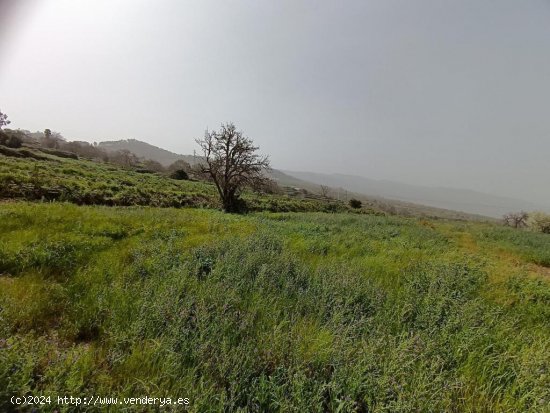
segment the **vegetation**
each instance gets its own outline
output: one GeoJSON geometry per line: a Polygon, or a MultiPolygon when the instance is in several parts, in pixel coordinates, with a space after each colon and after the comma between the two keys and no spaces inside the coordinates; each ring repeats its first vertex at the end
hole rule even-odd
{"type": "Polygon", "coordinates": [[[220,131],[205,132],[204,138],[196,140],[203,152],[205,163],[198,165],[202,174],[212,180],[218,192],[223,208],[227,212],[238,212],[243,210],[243,205],[240,201],[240,195],[245,188],[252,188],[257,189],[265,186],[268,180],[265,176],[265,170],[269,169],[269,159],[265,156],[261,156],[256,153],[259,148],[254,146],[253,141],[237,130],[233,123],[222,124],[220,131]]]}
{"type": "MultiPolygon", "coordinates": [[[[120,397],[185,397],[192,401],[188,411],[404,412],[419,411],[547,411],[550,407],[550,235],[488,223],[419,219],[390,216],[362,207],[361,201],[352,199],[348,205],[328,198],[303,199],[272,193],[241,192],[251,214],[231,215],[221,213],[218,187],[208,182],[176,178],[190,169],[182,159],[167,168],[137,159],[131,152],[117,151],[118,164],[84,160],[66,149],[71,142],[49,147],[0,148],[0,234],[0,411],[14,411],[10,396],[102,395],[120,397]]],[[[547,216],[532,214],[527,222],[533,228],[543,228],[547,216]]],[[[44,411],[60,411],[60,405],[39,406],[44,411]]],[[[149,411],[143,405],[134,411],[149,411]]]]}
{"type": "MultiPolygon", "coordinates": [[[[519,255],[524,259],[535,264],[550,268],[550,235],[541,233],[535,233],[528,231],[518,231],[513,229],[494,225],[496,226],[481,227],[484,229],[480,231],[480,239],[489,243],[498,245],[503,249],[508,249],[519,255]]],[[[550,275],[550,271],[546,272],[550,275]]]]}
{"type": "Polygon", "coordinates": [[[515,228],[523,228],[527,226],[528,213],[524,211],[519,211],[521,212],[511,213],[505,214],[503,217],[503,221],[504,225],[509,226],[515,228]]]}
{"type": "Polygon", "coordinates": [[[330,195],[330,187],[326,185],[320,185],[319,190],[320,188],[320,193],[321,197],[326,198],[328,198],[330,195]]]}
{"type": "Polygon", "coordinates": [[[550,215],[540,211],[538,212],[534,212],[529,215],[528,221],[528,225],[530,229],[536,232],[542,232],[540,233],[550,234],[550,215]]]}
{"type": "Polygon", "coordinates": [[[0,131],[2,128],[3,127],[8,125],[12,122],[8,120],[8,118],[7,114],[3,113],[0,110],[0,131]]]}
{"type": "Polygon", "coordinates": [[[86,142],[72,141],[68,141],[58,132],[54,132],[50,129],[46,129],[42,132],[31,132],[26,130],[16,129],[18,130],[6,129],[0,132],[0,146],[5,146],[13,148],[17,148],[24,146],[33,150],[67,158],[79,159],[80,156],[90,160],[113,163],[122,166],[152,172],[170,172],[170,168],[166,168],[158,162],[149,158],[139,157],[128,149],[110,150],[104,148],[96,143],[92,144],[86,142]]]}
{"type": "Polygon", "coordinates": [[[47,204],[14,202],[0,206],[0,338],[0,411],[11,410],[8,398],[15,394],[55,395],[62,394],[140,395],[188,397],[191,401],[190,411],[392,411],[544,411],[550,403],[550,288],[543,274],[530,274],[528,257],[550,251],[550,236],[489,225],[423,221],[374,215],[257,213],[243,216],[228,215],[213,210],[183,209],[83,207],[63,203],[47,204]],[[503,253],[510,257],[510,265],[501,266],[503,253]]]}
{"type": "Polygon", "coordinates": [[[353,198],[349,200],[349,204],[351,208],[355,209],[359,209],[362,207],[362,203],[360,200],[353,198]]]}
{"type": "Polygon", "coordinates": [[[0,131],[0,146],[5,146],[11,148],[20,148],[22,145],[23,141],[20,136],[14,133],[8,133],[1,130],[0,131]]]}
{"type": "Polygon", "coordinates": [[[189,178],[189,176],[187,172],[183,169],[177,169],[170,173],[170,178],[178,180],[188,180],[189,178]]]}
{"type": "Polygon", "coordinates": [[[140,173],[130,169],[124,169],[114,165],[78,160],[60,158],[53,156],[39,160],[27,158],[4,157],[0,156],[0,196],[6,198],[20,198],[29,200],[68,201],[80,204],[129,205],[146,205],[163,207],[200,206],[217,206],[212,186],[199,182],[179,181],[172,180],[160,175],[140,173]]]}
{"type": "Polygon", "coordinates": [[[22,146],[22,141],[20,137],[15,134],[7,133],[1,128],[8,125],[12,122],[8,120],[8,116],[0,111],[0,146],[6,146],[12,148],[18,148],[22,146]]]}
{"type": "MultiPolygon", "coordinates": [[[[63,154],[56,150],[48,150],[51,154],[41,151],[26,149],[17,150],[0,147],[0,198],[49,201],[65,201],[85,205],[179,207],[221,208],[215,187],[211,183],[186,180],[171,179],[163,174],[151,173],[142,173],[147,171],[130,167],[123,168],[117,165],[58,156],[63,154]]],[[[258,194],[248,191],[242,195],[249,211],[266,210],[276,212],[297,212],[318,211],[335,212],[348,210],[342,203],[317,200],[299,200],[284,195],[270,194],[258,194]]]]}
{"type": "Polygon", "coordinates": [[[504,225],[517,229],[522,229],[527,228],[532,231],[546,234],[550,234],[550,214],[540,211],[536,211],[528,214],[528,213],[523,211],[518,213],[512,213],[506,214],[503,218],[504,225]]]}

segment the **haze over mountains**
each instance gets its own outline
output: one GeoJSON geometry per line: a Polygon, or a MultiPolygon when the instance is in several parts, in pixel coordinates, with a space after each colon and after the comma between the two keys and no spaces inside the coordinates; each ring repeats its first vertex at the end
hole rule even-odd
{"type": "MultiPolygon", "coordinates": [[[[328,174],[300,171],[274,170],[271,177],[282,185],[303,187],[311,190],[323,185],[365,195],[366,197],[393,200],[480,215],[497,218],[510,211],[550,210],[550,206],[540,205],[526,201],[509,197],[498,196],[467,189],[414,185],[386,180],[376,180],[359,176],[340,174],[328,174]]],[[[112,151],[126,149],[140,157],[154,160],[166,166],[180,159],[192,164],[196,163],[200,156],[178,154],[136,139],[125,139],[127,140],[107,141],[99,143],[100,147],[112,151]]]]}
{"type": "Polygon", "coordinates": [[[376,180],[358,176],[339,174],[325,174],[308,172],[284,171],[286,173],[300,179],[321,185],[327,185],[333,187],[341,187],[354,192],[382,198],[391,199],[439,208],[448,209],[493,217],[500,217],[509,211],[548,209],[543,206],[517,199],[488,194],[466,189],[413,185],[385,180],[376,180]]]}

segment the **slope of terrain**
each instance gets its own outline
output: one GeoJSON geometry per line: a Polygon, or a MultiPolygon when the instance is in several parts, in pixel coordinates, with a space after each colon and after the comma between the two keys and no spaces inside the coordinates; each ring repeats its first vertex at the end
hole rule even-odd
{"type": "MultiPolygon", "coordinates": [[[[330,187],[330,196],[346,202],[352,197],[360,199],[370,208],[377,210],[382,210],[394,214],[435,218],[466,220],[487,220],[488,216],[494,216],[495,214],[486,214],[487,208],[479,209],[484,212],[468,212],[468,208],[461,210],[457,208],[453,209],[451,204],[443,202],[432,206],[430,202],[423,204],[410,201],[399,196],[399,191],[390,192],[388,197],[383,195],[386,191],[379,191],[380,188],[349,185],[347,181],[336,181],[329,175],[311,174],[310,179],[300,179],[299,174],[309,175],[309,173],[284,172],[273,168],[268,174],[275,182],[286,189],[288,193],[294,194],[293,189],[309,191],[310,195],[319,194],[319,185],[325,185],[330,187]]],[[[141,141],[133,139],[101,142],[100,147],[109,151],[128,150],[143,158],[155,160],[166,166],[179,159],[183,159],[192,165],[200,162],[201,156],[180,155],[141,141]]],[[[512,208],[505,211],[515,210],[512,208]]]]}
{"type": "MultiPolygon", "coordinates": [[[[547,275],[538,270],[550,265],[550,237],[484,224],[422,221],[370,215],[261,213],[235,217],[214,210],[94,206],[12,202],[0,206],[0,411],[10,411],[9,397],[16,395],[110,395],[114,397],[163,396],[190,398],[189,411],[403,412],[418,411],[545,411],[550,400],[550,289],[547,275]]],[[[153,406],[141,406],[133,411],[157,411],[153,406]]],[[[40,411],[56,411],[58,406],[41,406],[40,411]]]]}
{"type": "MultiPolygon", "coordinates": [[[[7,156],[0,154],[0,198],[51,201],[66,201],[78,204],[88,204],[118,206],[135,206],[220,208],[216,188],[210,183],[201,181],[173,180],[162,174],[148,173],[141,173],[131,168],[125,168],[112,164],[79,159],[62,158],[40,151],[25,149],[5,151],[18,156],[7,156]]],[[[335,211],[348,209],[343,203],[314,200],[297,200],[285,195],[269,194],[258,194],[246,191],[243,196],[250,210],[291,211],[335,211]]]]}

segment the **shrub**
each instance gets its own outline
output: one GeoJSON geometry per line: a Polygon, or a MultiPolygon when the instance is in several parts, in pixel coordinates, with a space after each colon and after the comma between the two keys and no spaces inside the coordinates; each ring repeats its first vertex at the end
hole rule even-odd
{"type": "Polygon", "coordinates": [[[362,203],[360,200],[352,198],[352,199],[349,200],[349,206],[354,209],[359,209],[362,207],[362,203]]]}
{"type": "Polygon", "coordinates": [[[0,145],[6,146],[12,148],[20,148],[22,145],[23,141],[21,137],[16,134],[12,133],[8,133],[1,131],[0,132],[0,145]]]}
{"type": "Polygon", "coordinates": [[[188,174],[185,170],[181,169],[179,169],[174,171],[170,174],[170,178],[178,180],[187,180],[189,179],[189,175],[188,174]]]}
{"type": "Polygon", "coordinates": [[[527,224],[528,223],[530,229],[536,232],[544,233],[546,234],[550,234],[550,215],[543,212],[534,212],[530,214],[527,224]]]}

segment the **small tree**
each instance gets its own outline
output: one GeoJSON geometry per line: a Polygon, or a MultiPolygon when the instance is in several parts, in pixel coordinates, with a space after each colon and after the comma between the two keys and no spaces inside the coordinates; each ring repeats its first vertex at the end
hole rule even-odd
{"type": "Polygon", "coordinates": [[[219,131],[206,131],[203,139],[196,139],[204,154],[205,162],[199,165],[199,172],[207,176],[214,182],[221,200],[223,208],[226,212],[237,212],[241,209],[240,194],[245,187],[257,188],[266,184],[269,180],[264,174],[265,170],[269,168],[269,160],[267,156],[262,156],[256,153],[259,148],[253,145],[253,141],[238,131],[233,123],[222,124],[219,131]]]}
{"type": "Polygon", "coordinates": [[[521,211],[519,212],[513,213],[509,213],[504,215],[503,218],[504,225],[512,227],[517,229],[518,228],[523,228],[527,226],[528,213],[521,211]]]}
{"type": "Polygon", "coordinates": [[[3,113],[0,110],[0,131],[4,125],[5,126],[6,126],[10,124],[12,122],[8,120],[8,118],[7,114],[3,113]]]}
{"type": "Polygon", "coordinates": [[[362,202],[359,200],[352,198],[349,202],[350,207],[354,209],[360,209],[362,206],[362,202]]]}
{"type": "Polygon", "coordinates": [[[329,197],[330,189],[328,186],[324,185],[320,185],[320,193],[323,198],[327,198],[329,197]]]}

